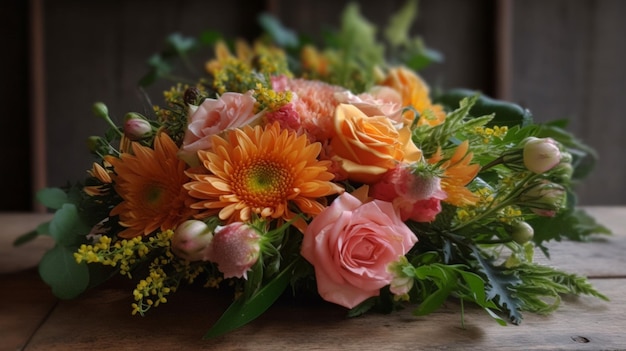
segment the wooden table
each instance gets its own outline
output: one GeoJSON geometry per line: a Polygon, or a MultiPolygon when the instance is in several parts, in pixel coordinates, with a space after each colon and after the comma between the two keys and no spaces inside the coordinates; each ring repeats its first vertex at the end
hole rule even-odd
{"type": "Polygon", "coordinates": [[[214,340],[201,340],[202,335],[227,307],[227,299],[203,289],[182,289],[171,297],[167,303],[150,311],[146,317],[130,316],[133,284],[125,280],[114,280],[71,301],[59,301],[39,278],[35,266],[42,254],[53,243],[47,238],[40,238],[20,248],[12,248],[11,243],[18,235],[31,229],[50,216],[38,214],[0,214],[0,350],[170,350],[174,349],[241,350],[405,350],[428,349],[503,350],[605,350],[626,349],[626,207],[589,207],[588,212],[614,231],[614,236],[598,236],[588,243],[563,242],[552,246],[550,264],[589,277],[594,286],[611,299],[609,303],[590,297],[565,297],[559,310],[548,317],[526,313],[523,325],[500,327],[480,309],[465,307],[465,327],[462,327],[459,305],[450,300],[442,310],[425,317],[413,317],[409,310],[389,315],[370,314],[359,318],[345,319],[345,309],[326,303],[304,306],[286,302],[276,304],[266,314],[247,326],[214,340]]]}

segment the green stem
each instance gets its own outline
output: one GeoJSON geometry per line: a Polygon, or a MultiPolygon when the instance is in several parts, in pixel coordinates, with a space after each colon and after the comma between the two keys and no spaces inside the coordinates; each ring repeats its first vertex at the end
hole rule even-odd
{"type": "Polygon", "coordinates": [[[120,129],[111,119],[107,114],[104,118],[105,122],[113,129],[115,130],[120,137],[123,136],[123,132],[120,129]]]}
{"type": "Polygon", "coordinates": [[[494,199],[489,205],[486,210],[479,214],[475,216],[470,220],[459,225],[451,229],[451,231],[455,232],[488,216],[502,209],[515,203],[516,199],[525,188],[528,183],[540,175],[531,173],[500,201],[496,202],[498,199],[494,199]]]}

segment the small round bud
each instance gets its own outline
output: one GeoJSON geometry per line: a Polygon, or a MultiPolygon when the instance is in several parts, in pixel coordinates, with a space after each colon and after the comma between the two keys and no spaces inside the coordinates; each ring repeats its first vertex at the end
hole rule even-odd
{"type": "Polygon", "coordinates": [[[559,184],[547,181],[541,181],[531,185],[520,194],[517,204],[529,208],[535,213],[542,216],[554,216],[559,209],[563,208],[566,204],[567,194],[565,188],[559,184]]]}
{"type": "Polygon", "coordinates": [[[517,221],[512,224],[511,229],[511,236],[512,240],[519,244],[525,244],[533,238],[534,234],[534,229],[527,222],[521,221],[517,221]]]}
{"type": "Polygon", "coordinates": [[[527,138],[524,144],[523,151],[523,158],[524,166],[533,173],[540,174],[544,173],[551,169],[561,162],[561,153],[556,141],[550,138],[527,138]]]}
{"type": "Polygon", "coordinates": [[[171,249],[173,253],[180,257],[189,261],[198,261],[203,260],[206,249],[210,244],[213,238],[213,232],[207,224],[199,220],[187,220],[179,225],[175,230],[171,242],[171,249]]]}
{"type": "Polygon", "coordinates": [[[140,115],[136,113],[128,113],[125,117],[124,129],[124,133],[127,138],[134,141],[139,140],[150,135],[152,131],[152,127],[149,122],[140,115]]]}
{"type": "Polygon", "coordinates": [[[100,117],[98,118],[108,119],[109,117],[108,109],[106,105],[102,102],[98,102],[93,105],[92,110],[95,116],[100,117]]]}

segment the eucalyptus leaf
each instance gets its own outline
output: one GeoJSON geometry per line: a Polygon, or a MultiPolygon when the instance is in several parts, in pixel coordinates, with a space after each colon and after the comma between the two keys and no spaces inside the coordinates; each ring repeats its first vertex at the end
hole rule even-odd
{"type": "Polygon", "coordinates": [[[13,243],[14,246],[20,246],[35,239],[37,237],[41,235],[49,235],[49,227],[50,221],[39,224],[36,229],[23,234],[18,237],[13,243]]]}
{"type": "Polygon", "coordinates": [[[74,204],[64,204],[55,214],[49,226],[50,234],[58,244],[69,246],[70,245],[74,245],[81,242],[82,238],[89,233],[90,229],[80,218],[77,208],[74,204]]]}
{"type": "Polygon", "coordinates": [[[59,298],[64,299],[71,299],[76,297],[82,293],[87,287],[89,283],[89,274],[87,265],[83,264],[78,264],[73,256],[74,252],[73,248],[57,245],[43,256],[39,264],[39,273],[43,281],[47,283],[52,289],[53,294],[59,298]]]}
{"type": "Polygon", "coordinates": [[[294,48],[298,46],[299,42],[298,37],[294,31],[287,28],[283,26],[281,22],[275,17],[266,13],[264,13],[258,16],[258,21],[260,25],[271,37],[275,43],[279,46],[287,48],[294,48]]]}
{"type": "Polygon", "coordinates": [[[36,195],[36,199],[43,205],[51,209],[59,209],[64,203],[68,202],[68,198],[66,192],[59,188],[45,188],[38,191],[36,195]]]}
{"type": "Polygon", "coordinates": [[[35,239],[39,234],[36,230],[33,230],[21,235],[13,241],[13,246],[20,246],[35,239]]]}
{"type": "Polygon", "coordinates": [[[166,39],[166,43],[179,55],[184,55],[196,47],[197,43],[195,39],[191,37],[185,37],[178,33],[173,33],[166,39]]]}

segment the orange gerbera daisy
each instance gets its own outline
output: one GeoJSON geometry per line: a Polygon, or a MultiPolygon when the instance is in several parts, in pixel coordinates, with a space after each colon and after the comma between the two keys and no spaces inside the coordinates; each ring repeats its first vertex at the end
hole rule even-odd
{"type": "Polygon", "coordinates": [[[123,201],[111,210],[110,216],[119,216],[119,224],[127,228],[117,235],[123,238],[130,238],[142,235],[148,235],[159,229],[163,230],[172,229],[185,220],[193,216],[197,212],[188,206],[193,202],[182,185],[190,180],[185,173],[186,166],[185,162],[177,158],[178,148],[166,133],[160,133],[154,140],[154,150],[135,142],[131,145],[132,153],[124,153],[118,158],[109,156],[105,159],[113,166],[115,173],[113,177],[115,191],[119,194],[123,201]]]}
{"type": "MultiPolygon", "coordinates": [[[[404,106],[411,106],[417,110],[420,114],[417,126],[426,125],[433,127],[442,124],[445,120],[446,114],[442,106],[437,104],[432,104],[430,97],[430,91],[428,86],[424,80],[414,72],[404,67],[391,68],[385,79],[378,84],[388,86],[397,90],[402,96],[404,106]]],[[[413,112],[407,111],[404,115],[407,120],[407,124],[411,124],[414,117],[413,112]]]]}
{"type": "MultiPolygon", "coordinates": [[[[447,199],[441,200],[456,206],[462,206],[475,204],[480,198],[465,186],[475,178],[480,169],[480,165],[476,164],[470,164],[473,157],[473,152],[468,152],[469,148],[469,144],[467,140],[459,145],[450,159],[444,162],[438,167],[444,171],[441,181],[441,187],[447,194],[447,199]]],[[[439,162],[443,159],[443,154],[440,147],[435,154],[427,161],[431,164],[435,164],[439,162]]]]}
{"type": "MultiPolygon", "coordinates": [[[[277,122],[264,128],[260,126],[231,130],[225,137],[213,136],[213,151],[198,151],[199,158],[210,174],[188,174],[194,181],[187,183],[185,187],[191,196],[201,200],[192,205],[193,208],[205,210],[197,216],[202,217],[219,214],[219,219],[230,221],[249,221],[253,213],[262,218],[290,220],[296,218],[289,205],[294,204],[302,213],[313,215],[320,213],[326,207],[317,200],[325,196],[341,192],[342,188],[331,182],[334,175],[327,171],[331,161],[316,160],[322,146],[318,143],[310,143],[305,135],[297,136],[295,132],[281,129],[277,122]]],[[[302,219],[293,223],[300,229],[304,229],[306,224],[302,219]]]]}

